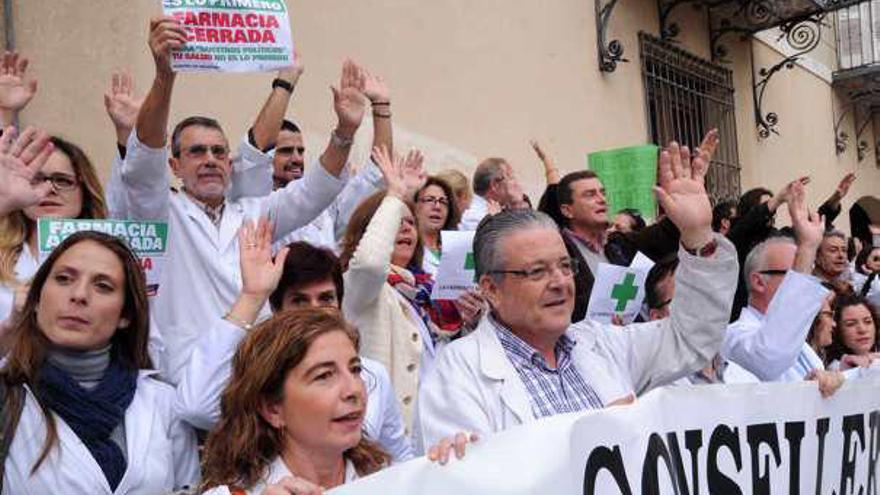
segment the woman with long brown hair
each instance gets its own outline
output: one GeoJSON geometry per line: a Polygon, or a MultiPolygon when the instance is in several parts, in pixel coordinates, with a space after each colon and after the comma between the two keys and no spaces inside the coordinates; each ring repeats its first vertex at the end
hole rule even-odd
{"type": "MultiPolygon", "coordinates": [[[[232,361],[232,377],[222,396],[220,422],[208,437],[204,451],[202,488],[208,495],[251,494],[274,493],[311,494],[335,487],[380,470],[390,464],[390,456],[362,434],[367,397],[361,373],[357,331],[345,321],[339,311],[331,308],[298,308],[280,312],[250,331],[240,345],[232,361]]],[[[466,442],[476,441],[476,436],[459,433],[454,440],[446,439],[429,451],[429,459],[445,463],[454,447],[457,458],[463,457],[466,442]]]]}
{"type": "MultiPolygon", "coordinates": [[[[107,212],[103,189],[93,165],[82,149],[67,140],[54,136],[49,139],[55,148],[40,171],[34,178],[34,182],[43,182],[52,185],[49,193],[37,204],[8,214],[0,218],[0,323],[13,314],[16,305],[16,291],[19,297],[19,304],[30,280],[39,266],[37,220],[42,217],[65,218],[106,218],[107,212]]],[[[29,141],[39,139],[40,130],[28,129],[23,132],[20,138],[29,141]]]]}
{"type": "Polygon", "coordinates": [[[12,441],[5,460],[3,493],[54,493],[58,491],[97,494],[162,493],[196,483],[199,476],[194,432],[176,418],[174,389],[156,379],[148,354],[149,318],[144,277],[137,259],[121,240],[102,233],[86,231],[71,235],[56,248],[35,274],[20,317],[12,330],[10,349],[0,374],[7,423],[1,426],[12,441]]]}

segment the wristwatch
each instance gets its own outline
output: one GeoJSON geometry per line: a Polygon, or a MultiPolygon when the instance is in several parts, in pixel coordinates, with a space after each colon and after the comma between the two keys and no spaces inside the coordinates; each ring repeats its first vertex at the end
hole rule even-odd
{"type": "Polygon", "coordinates": [[[690,249],[682,245],[685,251],[694,256],[701,257],[705,258],[713,255],[717,249],[718,245],[717,240],[713,238],[710,242],[697,249],[690,249]]]}
{"type": "Polygon", "coordinates": [[[331,144],[338,148],[346,149],[351,147],[353,143],[353,138],[346,138],[339,135],[335,129],[331,133],[331,144]]]}
{"type": "Polygon", "coordinates": [[[291,82],[279,78],[275,78],[272,82],[272,88],[281,88],[292,94],[294,90],[294,86],[291,82]]]}

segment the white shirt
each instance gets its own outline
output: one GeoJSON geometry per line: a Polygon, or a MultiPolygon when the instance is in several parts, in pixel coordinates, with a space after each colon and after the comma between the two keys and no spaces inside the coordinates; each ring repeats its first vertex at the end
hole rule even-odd
{"type": "MultiPolygon", "coordinates": [[[[268,486],[277,483],[282,479],[289,476],[294,476],[283,460],[279,455],[269,466],[262,480],[258,481],[254,486],[244,491],[248,495],[261,495],[268,486]]],[[[346,459],[345,464],[344,485],[358,479],[358,475],[353,464],[346,459]]],[[[228,486],[222,485],[206,491],[203,495],[232,495],[228,486]]]]}
{"type": "Polygon", "coordinates": [[[133,400],[126,411],[124,420],[127,467],[118,487],[112,492],[101,468],[85,445],[59,416],[53,414],[57,428],[58,442],[36,472],[32,476],[31,469],[41,453],[46,432],[42,413],[31,391],[27,389],[24,408],[5,465],[4,495],[67,493],[106,495],[136,494],[149,495],[168,492],[188,486],[195,487],[200,479],[199,462],[194,431],[180,420],[174,407],[175,393],[170,386],[153,378],[155,371],[141,371],[133,400]]]}
{"type": "Polygon", "coordinates": [[[487,201],[482,197],[478,195],[474,195],[468,209],[464,211],[459,224],[457,230],[462,231],[472,231],[476,230],[480,222],[489,212],[489,206],[487,201]]]}
{"type": "MultiPolygon", "coordinates": [[[[122,172],[130,218],[141,220],[164,220],[169,222],[168,247],[158,294],[151,304],[151,339],[161,339],[161,368],[166,378],[176,384],[200,334],[206,330],[206,322],[212,322],[229,308],[237,297],[241,287],[237,233],[244,220],[268,215],[273,226],[276,240],[311,221],[327,208],[344,186],[347,177],[332,177],[319,163],[309,167],[303,179],[260,199],[247,197],[234,201],[227,201],[218,229],[203,211],[186,194],[169,191],[168,149],[150,149],[138,140],[136,132],[131,132],[122,172]]],[[[253,162],[266,159],[264,154],[244,143],[241,153],[245,161],[253,162]]]]}
{"type": "MultiPolygon", "coordinates": [[[[577,342],[572,351],[572,360],[581,375],[605,405],[674,381],[705,366],[715,356],[722,342],[736,286],[738,267],[735,249],[729,241],[717,235],[718,249],[712,258],[697,258],[680,249],[681,262],[676,274],[677,295],[672,304],[670,318],[620,327],[585,320],[569,327],[567,334],[577,342]]],[[[419,393],[419,421],[423,445],[433,445],[441,439],[461,431],[485,433],[497,432],[535,420],[525,386],[507,357],[488,319],[484,318],[473,333],[448,345],[438,357],[434,372],[427,377],[419,393]]]]}
{"type": "MultiPolygon", "coordinates": [[[[247,335],[244,330],[224,319],[218,319],[211,329],[201,335],[178,385],[178,407],[184,420],[200,429],[211,430],[219,422],[221,396],[229,381],[232,372],[231,361],[240,342],[247,335]]],[[[401,413],[386,369],[378,362],[362,357],[362,376],[368,394],[364,422],[364,428],[368,437],[376,442],[391,455],[394,462],[402,462],[413,457],[412,447],[405,433],[401,413]]]]}
{"type": "Polygon", "coordinates": [[[763,315],[750,305],[744,308],[738,320],[730,324],[721,351],[722,358],[735,362],[763,381],[800,381],[814,368],[823,369],[821,361],[805,340],[811,326],[828,292],[815,277],[790,270],[782,281],[768,307],[767,313],[763,315]]]}

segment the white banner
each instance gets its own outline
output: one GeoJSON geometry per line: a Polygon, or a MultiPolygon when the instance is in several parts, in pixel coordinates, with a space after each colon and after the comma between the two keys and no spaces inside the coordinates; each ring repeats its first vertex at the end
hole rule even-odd
{"type": "Polygon", "coordinates": [[[607,495],[654,494],[696,494],[875,495],[879,492],[877,462],[880,455],[880,378],[853,380],[827,400],[821,397],[814,382],[663,388],[640,398],[636,404],[583,413],[558,416],[509,430],[471,445],[465,458],[440,467],[421,458],[386,470],[330,492],[335,495],[397,494],[420,495],[513,494],[607,495]]]}
{"type": "Polygon", "coordinates": [[[285,0],[163,0],[164,13],[179,20],[187,33],[187,43],[183,49],[172,53],[172,69],[179,72],[254,72],[275,70],[293,65],[293,47],[287,7],[285,0]]]}

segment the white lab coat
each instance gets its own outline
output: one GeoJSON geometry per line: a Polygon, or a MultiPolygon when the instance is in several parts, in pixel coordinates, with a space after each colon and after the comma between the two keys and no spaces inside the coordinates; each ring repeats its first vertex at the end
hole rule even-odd
{"type": "MultiPolygon", "coordinates": [[[[210,430],[219,422],[221,396],[229,381],[232,372],[231,361],[241,340],[246,336],[246,331],[223,319],[219,319],[208,332],[202,334],[185,369],[178,387],[178,406],[183,419],[199,429],[210,430]]],[[[387,372],[381,363],[362,357],[362,375],[368,394],[364,423],[364,427],[368,437],[375,441],[390,454],[395,462],[402,462],[413,457],[412,447],[404,432],[404,425],[398,404],[387,372]]]]}
{"type": "MultiPolygon", "coordinates": [[[[679,252],[680,264],[675,276],[677,292],[669,318],[621,327],[585,320],[569,327],[566,334],[576,341],[571,360],[605,405],[651,388],[668,384],[705,366],[715,356],[722,342],[736,286],[738,265],[734,245],[717,235],[718,248],[712,259],[694,257],[683,250],[679,252]]],[[[497,432],[535,420],[526,388],[502,347],[490,322],[485,317],[474,333],[451,343],[439,355],[433,373],[427,377],[420,390],[418,411],[423,445],[433,445],[443,438],[461,431],[485,433],[497,432]]]]}
{"type": "Polygon", "coordinates": [[[58,436],[58,442],[33,476],[30,471],[41,453],[46,433],[42,412],[30,390],[26,390],[26,399],[18,426],[6,460],[3,495],[44,494],[64,493],[97,495],[104,494],[135,494],[152,495],[165,493],[188,486],[195,486],[200,479],[199,462],[194,431],[180,420],[174,409],[175,393],[170,386],[152,377],[157,372],[142,370],[138,378],[136,393],[126,412],[124,421],[127,467],[119,486],[112,493],[103,472],[87,448],[60,416],[54,415],[58,436]]]}
{"type": "MultiPolygon", "coordinates": [[[[270,464],[261,480],[245,491],[246,495],[262,495],[267,486],[278,483],[282,479],[292,475],[290,470],[280,456],[270,464]]],[[[359,476],[351,462],[346,460],[345,464],[344,485],[357,480],[359,476]]],[[[232,495],[228,486],[222,485],[206,491],[203,495],[232,495]]]]}
{"type": "Polygon", "coordinates": [[[722,358],[736,363],[763,381],[802,381],[810,370],[823,368],[822,362],[806,342],[806,337],[828,291],[811,275],[789,271],[778,288],[764,316],[751,306],[744,308],[738,320],[730,324],[722,346],[721,354],[722,358]]]}
{"type": "MultiPolygon", "coordinates": [[[[136,132],[131,133],[122,172],[130,218],[145,220],[167,220],[169,224],[168,247],[158,294],[151,303],[151,340],[162,339],[155,347],[161,347],[161,368],[165,377],[176,384],[201,332],[232,305],[241,287],[237,233],[244,220],[268,215],[273,226],[276,240],[311,221],[327,208],[342,189],[347,179],[344,171],[341,178],[331,176],[318,162],[310,167],[303,178],[265,197],[255,198],[247,197],[234,201],[227,201],[218,230],[203,210],[185,194],[169,191],[168,149],[151,149],[138,140],[136,132]]],[[[266,160],[264,154],[244,143],[240,153],[245,161],[266,160]]],[[[268,306],[262,313],[268,315],[268,306]]]]}
{"type": "MultiPolygon", "coordinates": [[[[310,223],[288,234],[273,245],[273,250],[277,251],[282,247],[297,241],[306,242],[314,246],[327,248],[339,253],[339,243],[344,235],[350,216],[363,199],[384,187],[384,179],[382,173],[372,160],[368,160],[358,173],[348,181],[343,189],[330,206],[310,223]]],[[[233,186],[227,196],[231,199],[242,197],[263,197],[272,193],[274,185],[273,179],[272,152],[263,153],[263,160],[237,160],[233,166],[233,186]]],[[[242,144],[242,149],[251,149],[253,153],[261,153],[246,142],[242,144]]]]}
{"type": "MultiPolygon", "coordinates": [[[[29,248],[25,245],[22,250],[16,263],[14,270],[14,275],[17,281],[21,283],[28,283],[36,273],[40,266],[39,260],[32,255],[29,248]]],[[[0,321],[5,320],[11,316],[14,305],[14,289],[11,285],[0,284],[0,321]]]]}

